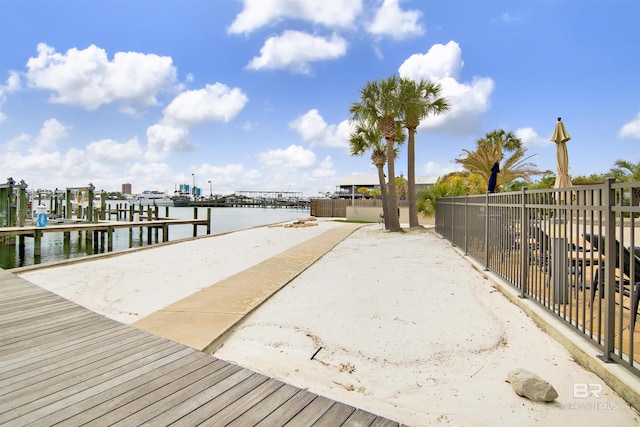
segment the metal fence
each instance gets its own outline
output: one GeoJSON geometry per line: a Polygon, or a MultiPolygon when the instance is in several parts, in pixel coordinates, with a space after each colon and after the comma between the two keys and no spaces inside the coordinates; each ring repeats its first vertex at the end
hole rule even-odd
{"type": "Polygon", "coordinates": [[[562,320],[572,329],[600,349],[604,360],[618,362],[640,377],[640,326],[636,326],[640,293],[640,182],[622,183],[607,180],[603,185],[573,186],[567,189],[523,190],[518,192],[439,198],[436,203],[436,231],[493,272],[518,289],[522,297],[533,300],[562,320]]]}

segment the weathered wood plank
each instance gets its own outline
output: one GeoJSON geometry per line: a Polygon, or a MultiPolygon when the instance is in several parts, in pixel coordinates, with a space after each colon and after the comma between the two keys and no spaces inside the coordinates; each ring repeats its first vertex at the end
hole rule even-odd
{"type": "Polygon", "coordinates": [[[356,410],[355,408],[345,404],[335,403],[312,425],[315,427],[327,427],[342,426],[356,410]]]}
{"type": "Polygon", "coordinates": [[[147,395],[93,421],[95,422],[111,424],[115,426],[125,426],[142,423],[188,399],[202,389],[210,385],[216,386],[226,378],[240,372],[240,378],[234,377],[236,381],[250,375],[237,366],[230,364],[208,375],[206,367],[201,370],[196,371],[147,395]]]}
{"type": "Polygon", "coordinates": [[[73,413],[69,410],[61,411],[46,418],[39,420],[37,424],[50,425],[57,423],[61,426],[77,426],[92,422],[96,418],[106,413],[110,413],[121,406],[148,394],[180,378],[205,366],[214,369],[226,366],[226,362],[218,360],[211,364],[211,358],[195,350],[186,356],[154,370],[147,375],[140,376],[111,388],[97,396],[83,401],[73,406],[73,413]]]}
{"type": "Polygon", "coordinates": [[[390,420],[377,417],[371,425],[371,427],[399,427],[399,423],[390,420]]]}
{"type": "Polygon", "coordinates": [[[307,405],[285,424],[287,426],[309,426],[316,422],[331,406],[335,404],[335,401],[334,401],[322,396],[317,396],[314,400],[307,405]]]}
{"type": "Polygon", "coordinates": [[[92,362],[81,366],[75,369],[68,370],[61,368],[54,370],[53,375],[46,373],[32,379],[29,384],[5,394],[0,402],[0,421],[4,418],[2,412],[8,409],[4,404],[4,399],[9,400],[11,405],[27,405],[37,401],[33,406],[40,405],[55,399],[57,393],[63,391],[67,394],[80,384],[87,385],[94,379],[106,373],[113,374],[116,369],[124,367],[130,370],[141,363],[139,358],[145,358],[149,355],[156,355],[160,352],[165,351],[164,347],[165,343],[159,340],[147,340],[138,347],[132,347],[117,353],[108,355],[92,362]],[[40,399],[39,396],[47,396],[40,399]]]}
{"type": "MultiPolygon", "coordinates": [[[[244,385],[248,384],[248,388],[252,388],[256,386],[256,382],[264,381],[266,378],[246,369],[240,369],[229,376],[211,385],[203,382],[193,384],[189,387],[191,392],[196,391],[196,393],[190,395],[188,399],[185,399],[180,402],[175,401],[170,407],[153,417],[144,421],[153,425],[162,426],[168,425],[192,412],[204,404],[222,395],[232,389],[238,387],[239,390],[246,392],[244,385]]],[[[182,425],[196,425],[192,423],[182,425]]]]}
{"type": "Polygon", "coordinates": [[[105,342],[101,345],[94,346],[85,352],[81,353],[72,352],[64,357],[58,358],[52,368],[51,360],[42,360],[11,371],[12,372],[0,380],[0,389],[7,389],[11,384],[20,383],[21,388],[32,384],[41,382],[46,378],[54,377],[65,372],[69,372],[77,369],[113,354],[119,354],[122,350],[132,345],[138,345],[143,342],[142,337],[138,334],[130,334],[113,337],[111,340],[105,342]]]}
{"type": "Polygon", "coordinates": [[[19,327],[13,327],[4,331],[4,335],[0,333],[0,345],[4,346],[14,343],[49,335],[58,331],[62,330],[70,332],[79,327],[100,324],[104,327],[104,322],[100,319],[93,316],[89,313],[84,313],[78,312],[76,316],[68,316],[53,323],[41,325],[36,327],[28,322],[19,327]]]}
{"type": "Polygon", "coordinates": [[[104,329],[105,325],[101,320],[95,317],[86,317],[79,322],[76,317],[70,318],[66,317],[56,322],[42,325],[40,329],[35,331],[33,330],[26,333],[17,330],[4,339],[0,340],[3,348],[3,352],[8,352],[14,348],[35,347],[49,343],[58,341],[62,338],[69,337],[83,330],[97,330],[104,329]]]}
{"type": "Polygon", "coordinates": [[[47,319],[48,316],[54,314],[59,314],[70,311],[78,310],[78,306],[73,303],[63,300],[57,300],[56,302],[33,309],[19,310],[14,311],[0,315],[0,324],[10,327],[13,323],[18,324],[26,320],[33,321],[40,319],[47,319]]]}
{"type": "MultiPolygon", "coordinates": [[[[254,391],[267,382],[269,378],[261,374],[255,373],[243,381],[233,385],[231,388],[213,398],[209,397],[207,391],[200,394],[197,399],[201,404],[196,408],[186,413],[183,417],[175,418],[176,413],[173,411],[161,415],[158,419],[159,423],[169,424],[164,421],[172,422],[171,418],[173,418],[177,421],[172,425],[188,427],[195,425],[199,425],[207,419],[217,415],[223,410],[233,404],[235,410],[241,413],[242,409],[242,399],[248,394],[254,391]],[[166,419],[167,414],[171,417],[166,419]]],[[[222,421],[216,425],[226,425],[222,421]]],[[[267,392],[273,389],[267,386],[267,392]]]]}
{"type": "Polygon", "coordinates": [[[0,314],[5,315],[3,314],[9,313],[15,310],[22,309],[37,304],[48,303],[59,299],[59,297],[53,294],[37,293],[33,292],[25,295],[18,295],[12,294],[12,297],[0,300],[0,314]]]}
{"type": "MultiPolygon", "coordinates": [[[[17,422],[24,426],[79,401],[83,400],[104,390],[138,375],[151,371],[160,364],[164,364],[168,355],[172,359],[183,356],[191,349],[176,345],[133,361],[129,358],[124,362],[124,366],[108,371],[108,376],[100,375],[79,382],[22,406],[16,410],[10,412],[7,416],[13,416],[12,422],[17,422]],[[17,412],[19,416],[15,417],[17,412]]],[[[6,414],[0,414],[1,423],[6,414]]]]}
{"type": "Polygon", "coordinates": [[[279,407],[273,411],[265,418],[255,425],[255,427],[270,427],[274,425],[284,425],[318,396],[315,394],[301,390],[279,407]]]}
{"type": "Polygon", "coordinates": [[[99,329],[91,333],[91,331],[82,331],[75,335],[70,337],[70,342],[63,340],[53,343],[48,346],[39,348],[18,348],[14,351],[6,355],[0,356],[0,372],[12,369],[32,363],[36,360],[49,360],[53,363],[56,361],[59,355],[85,349],[90,343],[100,340],[108,339],[126,334],[135,334],[135,331],[125,325],[113,323],[107,323],[104,329],[99,329]]]}
{"type": "Polygon", "coordinates": [[[376,418],[376,416],[370,412],[364,411],[360,409],[356,409],[351,415],[344,423],[345,426],[354,427],[369,427],[373,422],[376,418]]]}
{"type": "MultiPolygon", "coordinates": [[[[254,425],[260,422],[275,410],[281,406],[297,393],[301,392],[300,389],[288,384],[285,384],[273,392],[262,400],[259,405],[252,407],[251,410],[243,413],[229,423],[227,427],[242,427],[250,425],[254,425]]],[[[206,421],[204,425],[208,424],[206,421]]]]}
{"type": "MultiPolygon", "coordinates": [[[[228,405],[214,414],[208,404],[202,406],[195,412],[199,412],[199,426],[217,426],[222,425],[226,426],[247,412],[252,412],[256,408],[263,405],[266,398],[275,394],[281,388],[285,386],[283,382],[270,378],[253,389],[244,395],[227,404],[228,405]]],[[[175,425],[184,425],[180,419],[175,425]]],[[[189,421],[185,416],[185,420],[189,421]]]]}

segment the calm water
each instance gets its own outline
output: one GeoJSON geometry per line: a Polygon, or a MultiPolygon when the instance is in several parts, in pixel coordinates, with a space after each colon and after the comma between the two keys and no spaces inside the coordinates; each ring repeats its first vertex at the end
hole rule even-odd
{"type": "MultiPolygon", "coordinates": [[[[259,226],[291,221],[310,215],[308,209],[260,208],[211,208],[211,234],[216,234],[259,226]]],[[[71,238],[69,243],[65,245],[62,233],[45,233],[42,239],[40,263],[44,263],[106,252],[106,248],[101,246],[100,242],[87,245],[84,235],[80,238],[79,233],[71,233],[71,238]]],[[[24,254],[19,253],[17,245],[4,245],[0,243],[0,268],[7,269],[34,264],[33,247],[33,238],[26,237],[24,254]]],[[[113,236],[113,252],[129,248],[129,228],[115,230],[113,236]]],[[[193,225],[177,225],[169,227],[169,240],[172,241],[193,236],[193,225]]],[[[194,215],[194,207],[169,207],[169,218],[193,219],[194,215]]],[[[132,247],[148,246],[146,227],[141,234],[138,228],[134,228],[132,247]]],[[[198,208],[198,218],[203,219],[207,217],[207,208],[198,208]]],[[[205,226],[197,226],[198,236],[206,235],[205,226]]],[[[165,217],[165,207],[159,206],[159,218],[165,217]]],[[[155,242],[155,233],[151,237],[155,242]]],[[[161,231],[158,239],[162,240],[161,231]]]]}

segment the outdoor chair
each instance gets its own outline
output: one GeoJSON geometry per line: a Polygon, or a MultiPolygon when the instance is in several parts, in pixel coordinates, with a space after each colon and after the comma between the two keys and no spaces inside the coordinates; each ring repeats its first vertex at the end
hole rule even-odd
{"type": "MultiPolygon", "coordinates": [[[[529,235],[532,240],[529,246],[529,264],[538,266],[546,273],[552,276],[552,268],[551,237],[542,228],[537,225],[531,225],[529,228],[529,235]]],[[[569,257],[568,265],[571,269],[571,273],[577,275],[578,280],[582,280],[582,274],[583,266],[590,264],[590,260],[584,257],[569,257]]],[[[567,243],[567,254],[573,254],[590,252],[591,251],[573,243],[567,243]]]]}
{"type": "MultiPolygon", "coordinates": [[[[622,256],[622,263],[619,255],[621,247],[620,241],[616,240],[615,261],[615,268],[621,270],[615,280],[616,292],[620,292],[622,287],[623,295],[631,298],[631,305],[630,309],[637,317],[640,297],[640,258],[634,248],[634,254],[626,247],[622,247],[623,251],[622,256]],[[634,268],[634,276],[631,278],[631,266],[633,262],[634,268]]],[[[593,250],[596,250],[606,257],[605,250],[605,240],[604,236],[585,234],[584,237],[591,245],[593,250]]],[[[593,282],[592,303],[595,297],[598,287],[601,283],[601,279],[604,275],[605,261],[601,261],[599,266],[595,272],[593,282]]],[[[600,286],[600,297],[604,298],[604,286],[600,286]]]]}

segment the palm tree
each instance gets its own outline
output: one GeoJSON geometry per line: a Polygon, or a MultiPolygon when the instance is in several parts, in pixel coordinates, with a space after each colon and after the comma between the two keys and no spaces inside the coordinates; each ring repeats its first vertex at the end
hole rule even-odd
{"type": "Polygon", "coordinates": [[[410,227],[415,227],[419,226],[417,212],[415,178],[415,134],[421,120],[430,115],[439,115],[449,110],[450,105],[445,98],[440,97],[441,90],[441,86],[428,80],[422,79],[418,82],[408,78],[402,78],[400,81],[400,92],[401,112],[404,126],[408,129],[408,170],[408,192],[409,216],[409,223],[410,227]]]}
{"type": "Polygon", "coordinates": [[[354,102],[350,108],[351,120],[357,122],[375,124],[380,134],[386,141],[386,150],[388,177],[387,196],[383,203],[387,204],[385,219],[386,228],[390,231],[401,231],[397,209],[397,202],[395,186],[395,144],[398,125],[396,119],[399,115],[399,79],[395,75],[384,80],[368,82],[361,90],[361,98],[359,102],[354,102]]]}
{"type": "Polygon", "coordinates": [[[610,170],[610,175],[617,180],[623,182],[627,182],[640,181],[640,163],[634,164],[628,161],[622,160],[617,160],[615,163],[615,167],[610,170]]]}
{"type": "Polygon", "coordinates": [[[501,163],[496,188],[503,184],[519,178],[527,180],[534,175],[542,175],[544,172],[538,170],[535,164],[527,162],[535,155],[526,156],[527,149],[523,146],[521,140],[512,133],[501,130],[494,130],[476,142],[476,150],[472,151],[465,149],[463,157],[455,159],[455,163],[462,164],[464,171],[458,174],[465,176],[475,174],[483,178],[485,190],[489,180],[492,165],[496,162],[501,163]]]}
{"type": "MultiPolygon", "coordinates": [[[[636,164],[623,160],[617,160],[615,163],[615,167],[610,170],[610,176],[621,182],[629,182],[640,181],[640,163],[636,164]]],[[[640,200],[640,189],[634,187],[632,195],[632,205],[636,205],[640,200]]]]}
{"type": "MultiPolygon", "coordinates": [[[[381,194],[383,201],[382,205],[385,228],[388,228],[388,216],[387,211],[388,207],[385,201],[387,197],[387,190],[385,182],[384,167],[387,161],[387,158],[385,146],[381,143],[382,138],[377,128],[363,122],[356,125],[356,129],[350,136],[350,147],[351,155],[358,156],[362,156],[367,150],[371,150],[371,159],[372,163],[377,169],[381,194]]],[[[397,126],[397,138],[400,144],[405,140],[400,126],[397,126]]],[[[398,157],[399,149],[394,150],[394,156],[398,157]]]]}
{"type": "Polygon", "coordinates": [[[436,183],[420,193],[417,203],[417,210],[425,217],[430,218],[435,216],[436,199],[442,197],[458,196],[466,194],[468,190],[464,180],[460,177],[451,177],[439,179],[436,183]]]}

